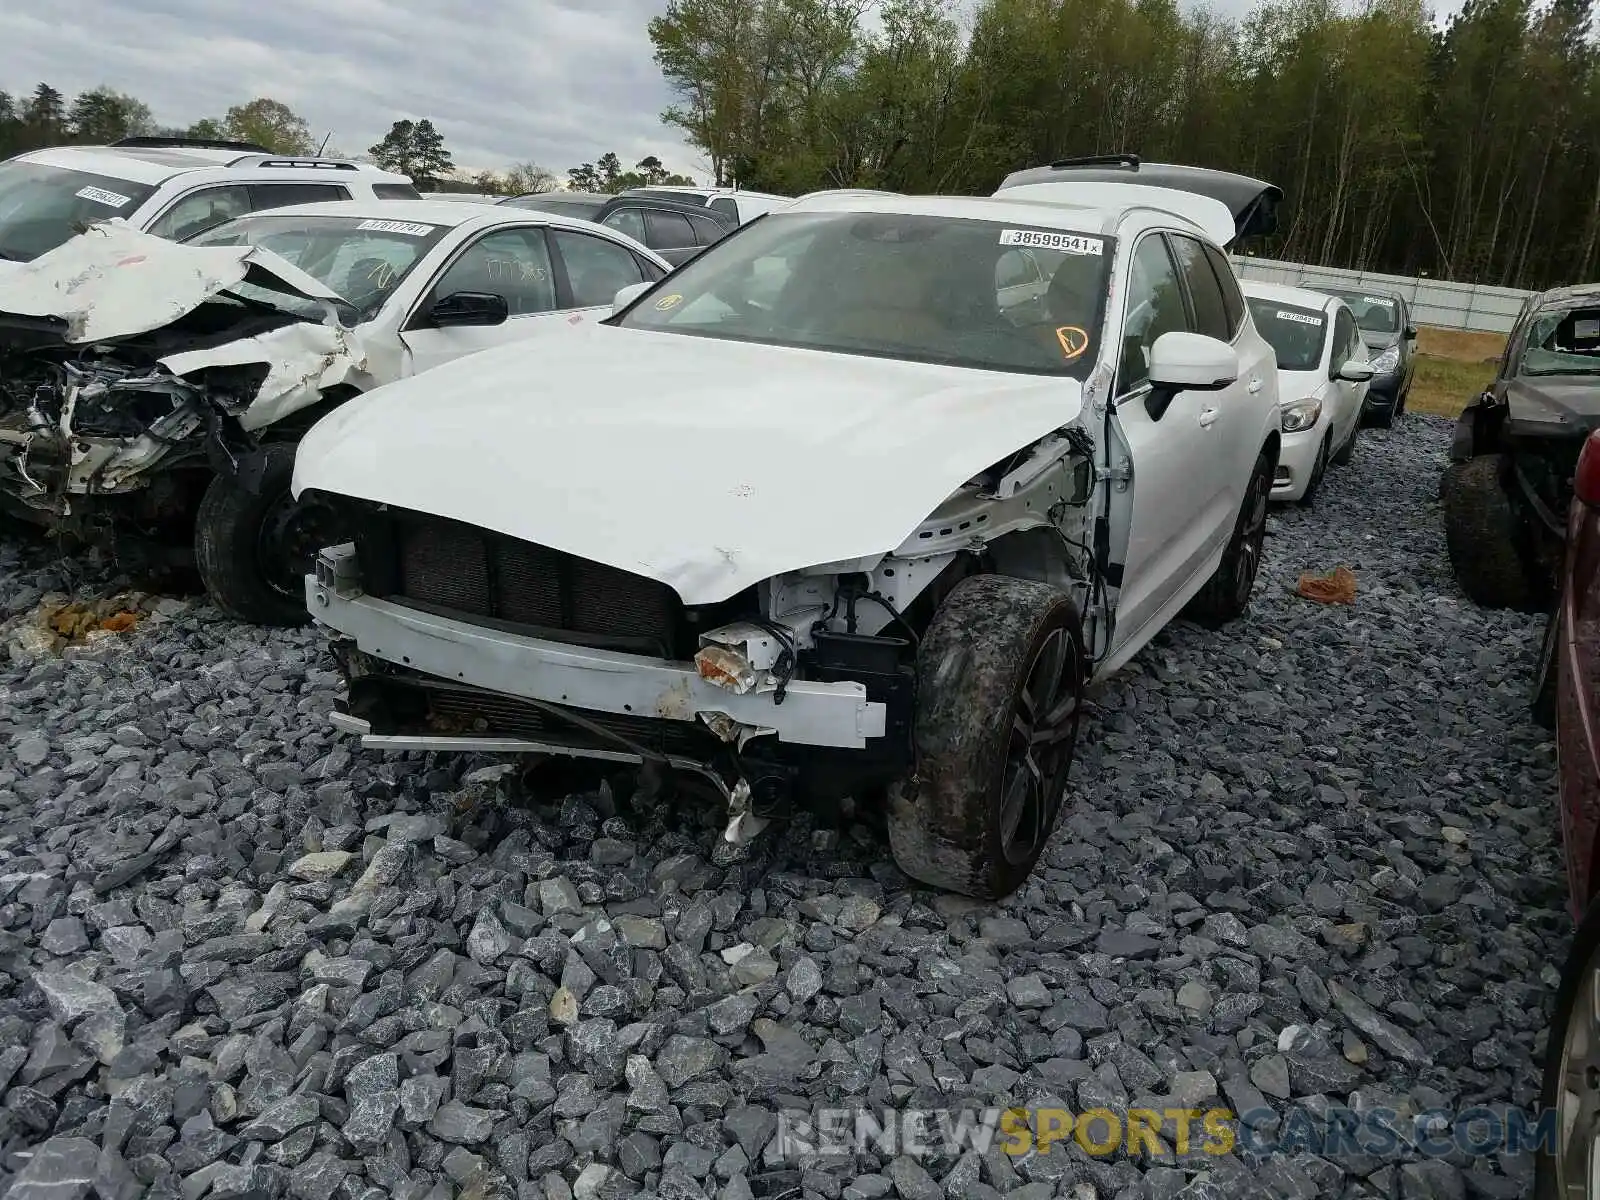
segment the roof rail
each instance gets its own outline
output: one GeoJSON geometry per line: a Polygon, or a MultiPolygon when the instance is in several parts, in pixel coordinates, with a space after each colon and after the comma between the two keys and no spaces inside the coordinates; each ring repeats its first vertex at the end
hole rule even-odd
{"type": "Polygon", "coordinates": [[[129,148],[188,148],[226,150],[247,153],[272,153],[271,149],[254,143],[219,139],[194,138],[178,136],[140,136],[125,137],[109,144],[114,147],[129,148]]]}
{"type": "Polygon", "coordinates": [[[311,158],[276,158],[263,161],[256,165],[263,168],[295,168],[341,170],[357,171],[360,167],[351,161],[311,158]]]}
{"type": "Polygon", "coordinates": [[[1131,154],[1109,154],[1069,158],[1053,161],[1048,165],[1053,169],[1063,169],[1081,167],[1115,167],[1120,166],[1137,170],[1141,161],[1138,156],[1131,154]]]}

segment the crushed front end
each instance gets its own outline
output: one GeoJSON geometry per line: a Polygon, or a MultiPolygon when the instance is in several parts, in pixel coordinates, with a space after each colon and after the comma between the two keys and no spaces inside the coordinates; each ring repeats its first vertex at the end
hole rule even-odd
{"type": "Polygon", "coordinates": [[[847,624],[835,576],[773,581],[716,605],[689,607],[663,582],[432,515],[351,502],[344,519],[356,540],[323,551],[307,584],[308,606],[317,620],[335,632],[334,651],[349,688],[333,722],[372,749],[419,749],[555,755],[664,766],[710,782],[731,807],[727,841],[738,841],[798,799],[835,799],[896,778],[910,766],[914,674],[910,640],[881,629],[885,617],[861,592],[860,617],[849,600],[851,632],[829,626],[847,624]]]}
{"type": "Polygon", "coordinates": [[[62,532],[82,534],[122,518],[150,525],[185,511],[200,480],[220,469],[238,475],[254,445],[237,416],[252,403],[269,369],[265,364],[220,367],[180,378],[138,346],[75,347],[58,344],[0,348],[0,504],[10,515],[62,532]],[[183,478],[192,467],[199,479],[183,478]]]}

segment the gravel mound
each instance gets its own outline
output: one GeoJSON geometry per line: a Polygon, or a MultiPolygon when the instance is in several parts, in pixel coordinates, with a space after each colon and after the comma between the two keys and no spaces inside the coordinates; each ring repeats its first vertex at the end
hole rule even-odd
{"type": "MultiPolygon", "coordinates": [[[[999,908],[910,888],[875,831],[797,820],[730,867],[710,859],[718,812],[692,796],[616,783],[568,796],[563,780],[511,773],[487,760],[362,755],[325,725],[337,681],[316,633],[246,629],[199,603],[146,603],[136,628],[39,658],[18,647],[0,670],[0,1169],[14,1199],[490,1197],[848,1198],[1511,1197],[1528,1186],[1526,1156],[1313,1153],[1180,1153],[1166,1132],[1160,1156],[1092,1155],[1070,1140],[1029,1156],[986,1151],[806,1157],[777,1139],[778,1114],[829,1109],[1234,1108],[1275,1129],[1344,1106],[1360,1110],[1532,1106],[1555,971],[1569,932],[1557,851],[1552,749],[1525,715],[1534,620],[1474,609],[1449,578],[1435,500],[1449,424],[1408,416],[1394,432],[1364,434],[1353,466],[1332,472],[1315,508],[1277,513],[1253,613],[1220,634],[1176,625],[1096,697],[1061,830],[1027,888],[999,908]],[[1298,576],[1343,565],[1359,580],[1354,606],[1322,606],[1291,594],[1298,576]]],[[[26,614],[56,589],[104,595],[129,586],[87,560],[65,563],[21,542],[0,546],[0,613],[26,614]]]]}

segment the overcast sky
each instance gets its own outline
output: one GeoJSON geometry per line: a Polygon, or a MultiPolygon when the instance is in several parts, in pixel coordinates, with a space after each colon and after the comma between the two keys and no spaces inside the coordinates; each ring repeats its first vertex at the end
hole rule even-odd
{"type": "MultiPolygon", "coordinates": [[[[704,177],[708,165],[658,118],[671,99],[653,60],[646,22],[666,7],[666,0],[475,0],[471,5],[425,0],[285,0],[247,4],[239,0],[75,0],[64,7],[34,3],[0,4],[0,89],[24,94],[42,79],[69,95],[103,84],[145,100],[163,125],[183,126],[259,95],[281,100],[307,119],[318,139],[332,131],[331,147],[361,154],[402,117],[432,119],[460,166],[479,168],[533,160],[564,178],[566,169],[614,149],[629,164],[654,153],[671,168],[704,177]]],[[[1215,0],[1215,7],[1236,17],[1249,9],[1252,0],[1215,0]]],[[[1460,0],[1434,0],[1453,11],[1460,0]]]]}

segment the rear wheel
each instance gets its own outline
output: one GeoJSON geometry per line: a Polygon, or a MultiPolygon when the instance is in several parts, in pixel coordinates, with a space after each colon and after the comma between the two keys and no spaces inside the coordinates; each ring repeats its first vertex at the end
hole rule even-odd
{"type": "Polygon", "coordinates": [[[953,590],[936,613],[919,648],[914,737],[917,763],[913,777],[890,786],[887,825],[896,863],[909,875],[933,886],[987,900],[1001,899],[1022,884],[1041,855],[1056,823],[1075,748],[1087,670],[1079,614],[1070,596],[1043,583],[993,575],[967,579],[953,590]]]}
{"type": "Polygon", "coordinates": [[[1535,607],[1535,592],[1518,547],[1526,532],[1502,483],[1509,465],[1506,454],[1485,455],[1452,465],[1445,470],[1441,492],[1447,549],[1455,577],[1467,597],[1482,607],[1526,610],[1535,607]]]}
{"type": "Polygon", "coordinates": [[[1193,619],[1212,624],[1221,624],[1241,616],[1247,611],[1263,557],[1269,497],[1275,468],[1271,456],[1264,450],[1257,458],[1232,535],[1216,572],[1190,604],[1188,612],[1193,619]]]}
{"type": "Polygon", "coordinates": [[[317,551],[338,540],[331,532],[331,514],[321,504],[296,504],[290,492],[296,446],[271,442],[261,448],[267,459],[259,492],[251,493],[222,475],[213,479],[200,502],[195,529],[196,559],[201,577],[216,607],[235,619],[259,625],[294,626],[307,623],[304,576],[311,571],[317,551]]]}

